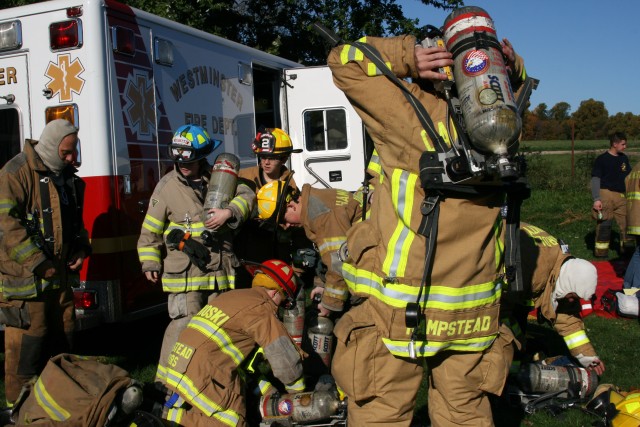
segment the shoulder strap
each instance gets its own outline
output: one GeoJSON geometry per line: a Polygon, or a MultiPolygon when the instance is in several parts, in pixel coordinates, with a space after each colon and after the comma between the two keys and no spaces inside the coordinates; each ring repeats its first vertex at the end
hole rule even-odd
{"type": "Polygon", "coordinates": [[[395,74],[390,70],[381,57],[380,53],[371,45],[357,41],[349,43],[358,48],[376,65],[378,69],[396,85],[401,89],[406,99],[414,109],[418,118],[438,152],[444,152],[448,151],[447,145],[439,134],[435,131],[435,127],[428,113],[422,104],[409,90],[395,74]]]}
{"type": "Polygon", "coordinates": [[[51,206],[50,192],[50,188],[49,184],[51,179],[48,175],[40,175],[39,182],[39,189],[41,201],[43,228],[43,244],[45,247],[45,253],[53,254],[54,237],[53,224],[53,210],[51,206]]]}

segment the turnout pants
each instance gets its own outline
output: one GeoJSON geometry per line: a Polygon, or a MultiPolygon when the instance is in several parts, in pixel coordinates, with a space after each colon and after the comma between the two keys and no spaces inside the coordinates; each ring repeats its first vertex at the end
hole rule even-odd
{"type": "Polygon", "coordinates": [[[602,210],[602,220],[597,220],[595,242],[594,255],[598,257],[606,257],[608,254],[611,236],[611,232],[613,220],[618,224],[620,231],[620,238],[621,252],[632,251],[635,244],[633,239],[627,238],[626,231],[626,199],[624,193],[615,192],[605,189],[601,189],[600,194],[603,207],[602,210]]]}
{"type": "Polygon", "coordinates": [[[7,404],[11,406],[17,398],[24,384],[28,383],[30,379],[40,374],[49,358],[57,354],[71,351],[75,321],[75,315],[72,290],[67,287],[62,289],[48,290],[36,299],[25,301],[25,308],[29,311],[30,325],[24,329],[7,326],[5,330],[5,392],[7,404]]]}
{"type": "Polygon", "coordinates": [[[337,384],[348,397],[348,426],[353,427],[378,426],[410,426],[414,413],[417,393],[423,378],[423,361],[427,364],[430,373],[428,403],[431,426],[438,427],[469,426],[477,427],[494,426],[487,393],[500,394],[505,384],[514,353],[514,336],[506,326],[500,326],[500,333],[491,347],[483,352],[471,352],[467,353],[446,351],[431,357],[413,360],[392,355],[381,340],[383,336],[379,327],[373,324],[370,304],[366,301],[347,312],[336,325],[336,348],[332,365],[332,372],[337,384]]]}

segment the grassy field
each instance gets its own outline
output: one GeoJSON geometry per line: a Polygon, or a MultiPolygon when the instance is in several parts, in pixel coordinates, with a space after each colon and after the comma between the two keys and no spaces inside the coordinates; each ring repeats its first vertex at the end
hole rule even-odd
{"type": "MultiPolygon", "coordinates": [[[[573,254],[578,257],[593,260],[594,222],[591,218],[591,198],[589,186],[591,165],[596,155],[605,150],[608,145],[606,141],[581,141],[576,143],[576,154],[547,154],[548,151],[570,151],[570,142],[562,141],[523,142],[524,151],[527,157],[532,194],[523,204],[522,219],[543,229],[568,243],[573,254]]],[[[128,325],[110,325],[95,331],[81,333],[77,340],[81,345],[78,352],[83,354],[100,355],[130,371],[135,378],[147,382],[153,379],[160,345],[167,318],[163,315],[128,325]]],[[[588,334],[607,368],[599,382],[615,384],[625,390],[640,388],[640,373],[634,363],[637,359],[637,344],[640,340],[640,326],[637,320],[617,319],[606,319],[593,315],[585,319],[588,334]]],[[[556,416],[543,411],[528,416],[521,411],[506,404],[504,400],[497,399],[494,403],[494,418],[497,426],[538,426],[542,427],[587,426],[596,420],[577,409],[569,409],[556,416]]],[[[552,329],[532,324],[532,328],[549,343],[554,343],[547,355],[562,354],[568,352],[552,329]]],[[[415,426],[428,426],[426,388],[423,383],[415,413],[415,426]]],[[[640,159],[640,153],[629,152],[632,165],[640,159]]],[[[610,259],[616,259],[620,255],[615,251],[610,251],[610,259]]],[[[0,385],[0,399],[4,400],[4,386],[0,385]]]]}

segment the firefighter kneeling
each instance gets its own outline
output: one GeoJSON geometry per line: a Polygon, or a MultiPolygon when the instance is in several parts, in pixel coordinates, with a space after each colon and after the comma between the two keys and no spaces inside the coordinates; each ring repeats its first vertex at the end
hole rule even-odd
{"type": "Polygon", "coordinates": [[[165,404],[164,418],[171,421],[170,425],[195,426],[225,425],[246,426],[246,407],[240,368],[258,346],[262,348],[274,374],[285,386],[289,393],[301,392],[305,388],[302,366],[303,352],[295,345],[277,316],[278,306],[294,303],[298,285],[291,266],[279,260],[268,260],[261,264],[246,263],[247,268],[253,276],[252,288],[229,291],[215,298],[192,319],[179,337],[167,360],[167,384],[171,394],[165,404]]]}

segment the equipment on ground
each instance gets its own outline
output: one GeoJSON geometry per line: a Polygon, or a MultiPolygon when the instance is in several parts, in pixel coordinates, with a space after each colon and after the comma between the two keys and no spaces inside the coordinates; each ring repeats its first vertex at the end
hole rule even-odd
{"type": "Polygon", "coordinates": [[[334,322],[327,317],[315,316],[310,317],[307,334],[313,351],[318,355],[326,367],[330,367],[333,347],[333,334],[334,322]]]}
{"type": "Polygon", "coordinates": [[[316,391],[280,395],[276,393],[260,398],[260,413],[262,417],[261,427],[272,426],[292,427],[297,426],[329,426],[346,425],[346,400],[341,400],[336,390],[320,390],[316,391]]]}
{"type": "Polygon", "coordinates": [[[550,364],[536,363],[523,364],[519,371],[508,386],[508,396],[511,402],[521,406],[527,414],[531,414],[543,408],[552,409],[558,408],[565,409],[578,403],[586,402],[594,393],[598,385],[598,377],[594,371],[572,365],[559,366],[550,364]]]}
{"type": "Polygon", "coordinates": [[[288,309],[283,310],[283,323],[287,331],[295,343],[300,347],[302,346],[302,341],[304,330],[305,316],[306,306],[305,308],[306,300],[306,296],[304,292],[298,292],[295,305],[288,309]]]}
{"type": "MultiPolygon", "coordinates": [[[[238,157],[230,153],[222,153],[216,157],[211,174],[203,207],[203,218],[210,218],[208,211],[213,208],[218,209],[226,208],[235,195],[237,186],[237,180],[240,167],[240,161],[238,157]]],[[[217,233],[228,226],[226,223],[225,226],[211,232],[217,233]]]]}

